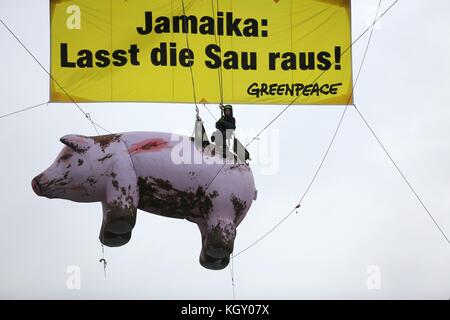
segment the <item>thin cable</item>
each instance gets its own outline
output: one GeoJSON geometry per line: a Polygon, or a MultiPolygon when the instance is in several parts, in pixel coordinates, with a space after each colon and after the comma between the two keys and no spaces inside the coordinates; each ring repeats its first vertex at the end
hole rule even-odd
{"type": "Polygon", "coordinates": [[[271,229],[262,236],[255,241],[250,245],[233,256],[235,258],[240,255],[254,246],[266,237],[271,233],[288,218],[292,213],[296,211],[297,208],[294,208],[292,211],[279,222],[271,229]]]}
{"type": "Polygon", "coordinates": [[[109,134],[113,134],[112,132],[99,125],[98,123],[94,122],[92,123],[97,127],[98,127],[109,134]]]}
{"type": "MultiPolygon", "coordinates": [[[[353,106],[363,121],[374,137],[389,159],[394,166],[409,188],[420,204],[426,212],[432,221],[444,238],[449,245],[450,241],[445,233],[424,203],[420,197],[402,171],[396,163],[386,148],[376,134],[355,103],[353,106]]],[[[367,49],[364,56],[365,57],[367,49]]],[[[358,76],[359,78],[359,73],[358,76]]]]}
{"type": "MultiPolygon", "coordinates": [[[[349,104],[359,80],[363,66],[365,62],[372,38],[375,24],[376,22],[376,18],[371,26],[372,27],[362,60],[359,68],[357,74],[354,84],[352,87],[351,92],[347,101],[346,106],[342,114],[337,127],[322,160],[307,188],[300,200],[299,203],[300,204],[308,193],[310,189],[315,181],[327,157],[341,126],[346,113],[348,109],[349,104]]],[[[375,17],[377,17],[381,6],[381,0],[379,2],[375,17]]]]}
{"type": "Polygon", "coordinates": [[[426,212],[434,224],[445,239],[448,244],[450,244],[450,240],[445,233],[424,203],[420,197],[402,171],[392,157],[386,148],[376,134],[366,119],[362,114],[358,107],[355,104],[354,107],[361,118],[376,140],[382,149],[396,169],[415,197],[419,202],[422,207],[426,212]]]}
{"type": "MultiPolygon", "coordinates": [[[[112,1],[114,0],[110,0],[110,52],[113,52],[113,6],[112,1]]],[[[110,67],[110,99],[112,102],[113,98],[112,96],[113,94],[113,64],[111,64],[110,67]]]]}
{"type": "MultiPolygon", "coordinates": [[[[221,69],[222,71],[222,62],[218,70],[218,80],[220,99],[221,105],[223,105],[223,89],[222,74],[221,69]]],[[[217,30],[214,30],[214,34],[215,44],[217,46],[219,46],[220,52],[219,50],[220,56],[220,61],[222,61],[222,57],[220,41],[220,34],[219,37],[219,43],[218,45],[217,36],[217,30]]],[[[211,4],[212,8],[213,19],[216,20],[216,16],[214,4],[214,0],[211,0],[211,4]]],[[[217,4],[217,11],[219,11],[218,2],[217,4]]]]}
{"type": "MultiPolygon", "coordinates": [[[[395,0],[380,16],[376,17],[374,21],[371,26],[366,29],[353,41],[349,47],[342,52],[341,56],[345,54],[349,49],[361,39],[364,34],[365,34],[370,30],[372,30],[371,33],[372,36],[374,25],[400,0],[395,0]]],[[[259,140],[259,136],[279,118],[299,97],[297,97],[289,104],[274,118],[254,137],[253,137],[251,141],[245,145],[245,149],[252,143],[256,140],[259,140]]],[[[340,126],[348,108],[349,99],[345,108],[338,124],[337,131],[339,131],[340,126]]],[[[206,190],[207,190],[225,166],[226,161],[214,177],[207,186],[206,190]]],[[[322,72],[312,83],[316,82],[322,75],[326,73],[329,69],[322,72]]],[[[337,135],[336,131],[332,138],[331,145],[334,141],[335,135],[337,135]]],[[[357,78],[358,80],[361,69],[359,70],[357,78]]],[[[335,61],[330,65],[332,66],[337,62],[335,61]]],[[[367,47],[365,52],[364,59],[367,52],[367,47]]],[[[379,6],[376,13],[378,13],[380,8],[379,6]]],[[[327,150],[326,156],[327,156],[329,149],[331,146],[327,150]]],[[[323,163],[323,161],[319,167],[319,170],[323,163]]],[[[350,100],[353,94],[349,96],[350,100]]],[[[353,85],[352,92],[353,93],[354,88],[353,85]]],[[[371,36],[369,37],[371,40],[371,36]]],[[[314,183],[314,181],[310,184],[314,183]]],[[[308,191],[310,187],[309,185],[308,191]]]]}
{"type": "MultiPolygon", "coordinates": [[[[363,31],[341,54],[341,56],[342,56],[350,50],[362,37],[364,35],[370,30],[372,30],[373,26],[400,0],[395,0],[381,15],[374,20],[373,24],[363,31]]],[[[281,111],[253,138],[252,139],[245,147],[249,146],[252,143],[269,127],[286,111],[297,101],[300,96],[297,96],[281,111]]],[[[330,70],[333,65],[337,63],[334,60],[333,62],[328,70],[325,70],[316,78],[310,83],[314,83],[321,78],[324,74],[330,70]]]]}
{"type": "Polygon", "coordinates": [[[28,53],[42,69],[54,82],[75,105],[84,115],[91,123],[94,127],[94,128],[98,135],[98,130],[95,124],[92,120],[90,115],[86,112],[84,110],[73,98],[62,86],[53,76],[43,65],[36,57],[25,45],[18,37],[8,26],[0,17],[0,22],[6,29],[19,43],[28,53]]]}
{"type": "Polygon", "coordinates": [[[211,181],[210,181],[205,190],[205,193],[209,188],[210,186],[214,181],[222,170],[227,163],[225,158],[224,163],[220,169],[218,171],[211,181]]]}
{"type": "MultiPolygon", "coordinates": [[[[25,45],[11,29],[6,25],[2,19],[0,19],[0,21],[2,24],[8,31],[20,44],[28,53],[42,69],[57,85],[65,94],[78,109],[83,113],[87,120],[91,123],[94,128],[95,132],[99,135],[99,132],[98,127],[99,127],[106,131],[110,133],[110,132],[93,121],[90,114],[84,111],[84,110],[62,86],[53,76],[43,65],[36,57],[25,45]]],[[[123,139],[119,139],[122,143],[126,144],[121,140],[123,139]]],[[[197,109],[197,114],[198,112],[198,107],[197,109]]]]}
{"type": "Polygon", "coordinates": [[[6,118],[14,115],[20,113],[25,112],[32,109],[37,108],[44,105],[48,105],[49,102],[48,101],[26,108],[22,109],[6,114],[0,116],[0,119],[6,118]]]}
{"type": "Polygon", "coordinates": [[[97,135],[99,135],[100,134],[97,127],[96,123],[92,120],[90,115],[91,114],[87,113],[85,115],[88,120],[93,125],[95,132],[96,130],[97,135]]]}
{"type": "MultiPolygon", "coordinates": [[[[191,76],[192,87],[193,91],[194,104],[195,104],[197,116],[198,116],[199,112],[197,104],[197,101],[195,89],[195,83],[194,76],[192,68],[192,63],[189,63],[189,67],[191,76]]],[[[184,19],[186,31],[185,36],[186,34],[186,42],[189,52],[191,52],[190,46],[189,43],[188,28],[188,24],[187,19],[184,19]]],[[[186,17],[185,7],[184,0],[181,0],[182,2],[183,15],[186,17]]]]}
{"type": "MultiPolygon", "coordinates": [[[[111,132],[93,121],[90,114],[84,111],[81,107],[73,98],[59,83],[43,65],[25,45],[8,26],[4,23],[1,18],[0,21],[3,25],[10,33],[21,45],[42,69],[59,87],[84,115],[86,118],[92,125],[98,136],[99,134],[98,127],[107,132],[111,134],[111,132]]],[[[120,138],[118,139],[126,146],[125,142],[120,138]]],[[[197,116],[198,114],[198,107],[196,106],[197,116]]]]}
{"type": "Polygon", "coordinates": [[[106,272],[107,262],[105,258],[104,247],[103,243],[101,246],[102,250],[102,258],[98,261],[102,263],[103,263],[104,274],[105,280],[106,278],[106,272]]]}
{"type": "Polygon", "coordinates": [[[374,28],[381,5],[381,0],[379,0],[378,8],[375,17],[374,22],[371,26],[371,32],[367,43],[365,52],[362,59],[357,75],[355,82],[352,87],[351,93],[348,100],[331,140],[322,159],[311,180],[296,206],[279,222],[276,225],[247,247],[239,252],[233,257],[236,257],[248,250],[254,246],[273,232],[285,221],[291,216],[293,212],[296,212],[298,208],[300,208],[303,201],[306,196],[309,192],[324,164],[327,158],[341,127],[346,113],[348,109],[349,103],[358,82],[360,74],[366,58],[367,54],[372,38],[374,28]]]}
{"type": "Polygon", "coordinates": [[[234,264],[233,259],[234,257],[232,253],[230,256],[230,261],[229,266],[230,270],[231,282],[232,286],[233,300],[236,300],[235,286],[234,269],[234,264]]]}
{"type": "Polygon", "coordinates": [[[214,119],[215,120],[217,121],[217,119],[214,115],[206,105],[204,102],[203,105],[204,107],[214,119]]]}
{"type": "MultiPolygon", "coordinates": [[[[224,98],[223,100],[224,95],[223,84],[223,79],[222,56],[221,41],[221,37],[218,33],[219,45],[220,50],[219,55],[221,62],[220,69],[219,67],[220,72],[221,86],[221,103],[223,106],[224,98]]],[[[218,12],[220,10],[219,8],[219,4],[218,0],[216,0],[216,4],[218,12]]]]}
{"type": "Polygon", "coordinates": [[[42,64],[35,56],[24,44],[16,35],[4,22],[1,18],[0,22],[11,34],[21,45],[29,54],[38,64],[57,85],[78,108],[82,113],[86,115],[86,113],[78,104],[67,92],[59,83],[42,64]]]}
{"type": "MultiPolygon", "coordinates": [[[[355,109],[365,124],[372,134],[387,156],[396,169],[407,185],[413,194],[419,202],[430,218],[439,231],[442,235],[448,244],[450,244],[450,240],[445,233],[424,203],[420,197],[402,171],[396,163],[390,154],[376,134],[370,125],[357,106],[354,103],[353,105],[355,109]]],[[[367,46],[363,59],[365,59],[367,52],[368,47],[367,46]]],[[[372,37],[373,28],[370,36],[372,37]]],[[[360,74],[358,73],[357,80],[360,74]]],[[[374,22],[373,26],[376,23],[374,22]]]]}

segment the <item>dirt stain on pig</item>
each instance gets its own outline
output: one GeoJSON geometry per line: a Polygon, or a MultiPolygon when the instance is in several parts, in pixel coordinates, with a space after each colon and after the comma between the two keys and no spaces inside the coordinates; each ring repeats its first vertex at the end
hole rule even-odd
{"type": "Polygon", "coordinates": [[[109,153],[103,157],[98,159],[99,162],[103,162],[108,159],[109,159],[114,155],[110,153],[109,153]]]}
{"type": "Polygon", "coordinates": [[[88,190],[84,184],[77,184],[68,188],[69,189],[80,194],[82,196],[90,196],[90,194],[88,190]]]}
{"type": "Polygon", "coordinates": [[[235,214],[234,223],[236,224],[239,219],[244,213],[247,206],[246,201],[244,201],[232,194],[230,198],[231,202],[232,202],[235,214]]]}
{"type": "Polygon", "coordinates": [[[172,190],[174,189],[171,183],[167,180],[156,178],[152,178],[157,186],[161,189],[166,190],[172,190]]]}
{"type": "MultiPolygon", "coordinates": [[[[105,208],[107,220],[108,220],[108,217],[114,216],[114,220],[124,220],[130,223],[133,228],[136,220],[136,208],[132,204],[128,203],[124,204],[121,200],[114,200],[105,204],[105,208]]],[[[106,225],[107,223],[110,221],[106,221],[106,225]]]]}
{"type": "Polygon", "coordinates": [[[63,176],[64,181],[66,179],[67,179],[70,172],[71,171],[66,171],[64,175],[63,176]]]}
{"type": "Polygon", "coordinates": [[[111,143],[116,142],[120,142],[121,135],[119,134],[111,134],[107,135],[97,136],[90,137],[93,139],[94,143],[99,145],[103,152],[105,152],[105,150],[111,143]]]}
{"type": "Polygon", "coordinates": [[[234,164],[229,167],[229,170],[237,170],[242,172],[246,171],[250,171],[250,169],[249,165],[245,164],[234,164]]]}
{"type": "Polygon", "coordinates": [[[236,235],[235,226],[231,223],[225,224],[221,222],[219,224],[214,226],[208,230],[207,241],[209,246],[219,247],[227,250],[231,254],[234,248],[234,240],[236,235]]]}
{"type": "Polygon", "coordinates": [[[194,181],[196,177],[196,173],[193,171],[189,171],[189,177],[192,182],[193,179],[194,181]]]}
{"type": "Polygon", "coordinates": [[[112,182],[113,187],[118,191],[119,191],[119,184],[117,180],[113,179],[112,182]]]}
{"type": "Polygon", "coordinates": [[[96,178],[93,176],[89,176],[86,180],[86,182],[88,182],[90,186],[94,186],[97,182],[96,178]]]}
{"type": "Polygon", "coordinates": [[[84,160],[80,159],[78,159],[78,166],[82,166],[84,162],[84,160]]]}
{"type": "Polygon", "coordinates": [[[58,165],[61,162],[65,162],[69,160],[73,155],[72,153],[68,153],[66,152],[65,154],[60,157],[57,161],[58,165]]]}
{"type": "Polygon", "coordinates": [[[139,177],[138,184],[140,197],[139,204],[139,208],[163,216],[183,219],[184,218],[207,218],[213,209],[213,205],[212,200],[219,195],[217,191],[208,193],[201,185],[195,190],[180,190],[176,188],[167,180],[151,177],[139,177]]]}

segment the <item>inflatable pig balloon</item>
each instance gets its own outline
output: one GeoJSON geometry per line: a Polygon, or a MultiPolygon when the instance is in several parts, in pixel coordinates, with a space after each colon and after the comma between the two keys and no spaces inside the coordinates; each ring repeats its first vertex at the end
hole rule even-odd
{"type": "Polygon", "coordinates": [[[144,132],[131,132],[127,133],[89,137],[76,135],[63,136],[60,140],[65,146],[51,166],[32,180],[32,188],[37,195],[49,198],[58,198],[81,202],[102,202],[103,218],[99,239],[104,245],[112,247],[122,246],[130,240],[132,230],[135,225],[137,209],[167,217],[185,219],[198,225],[202,238],[202,249],[200,255],[200,263],[203,267],[216,270],[225,268],[229,262],[229,257],[233,250],[236,229],[245,216],[256,197],[256,191],[252,172],[248,164],[227,160],[224,165],[222,154],[211,149],[195,148],[193,138],[166,133],[144,132]]]}

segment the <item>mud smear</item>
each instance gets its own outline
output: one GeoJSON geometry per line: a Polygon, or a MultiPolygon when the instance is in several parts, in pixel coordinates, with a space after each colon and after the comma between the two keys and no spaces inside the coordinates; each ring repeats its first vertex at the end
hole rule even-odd
{"type": "Polygon", "coordinates": [[[231,202],[232,202],[235,214],[234,224],[235,223],[236,225],[238,220],[239,222],[239,218],[243,215],[245,211],[247,206],[246,201],[244,201],[232,194],[230,198],[231,202]]]}
{"type": "Polygon", "coordinates": [[[109,159],[114,155],[110,153],[107,154],[107,155],[103,157],[98,159],[99,162],[103,162],[108,159],[109,159]]]}
{"type": "Polygon", "coordinates": [[[105,150],[111,143],[116,142],[120,142],[120,139],[121,135],[119,134],[111,134],[109,135],[96,136],[90,137],[93,139],[94,143],[99,145],[103,152],[105,152],[105,150]]]}
{"type": "Polygon", "coordinates": [[[144,178],[139,177],[138,182],[140,195],[139,208],[146,211],[163,216],[183,219],[186,218],[200,218],[207,219],[213,208],[212,200],[219,195],[217,191],[207,193],[204,188],[200,186],[194,191],[176,189],[169,181],[149,176],[144,178]]]}

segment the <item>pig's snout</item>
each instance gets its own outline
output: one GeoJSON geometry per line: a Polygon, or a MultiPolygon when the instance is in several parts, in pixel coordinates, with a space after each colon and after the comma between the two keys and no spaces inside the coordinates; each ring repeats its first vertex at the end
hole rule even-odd
{"type": "Polygon", "coordinates": [[[41,186],[39,182],[39,175],[32,180],[31,185],[34,192],[39,196],[43,196],[43,191],[41,186]]]}

